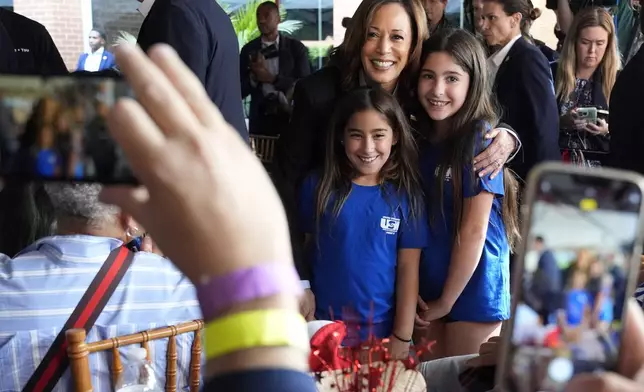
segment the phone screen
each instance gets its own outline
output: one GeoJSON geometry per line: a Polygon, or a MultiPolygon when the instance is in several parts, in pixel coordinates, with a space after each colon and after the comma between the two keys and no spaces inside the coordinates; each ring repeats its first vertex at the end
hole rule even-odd
{"type": "Polygon", "coordinates": [[[137,183],[121,150],[110,136],[106,126],[106,118],[111,107],[119,97],[132,96],[131,90],[125,81],[119,78],[96,77],[89,75],[73,75],[57,77],[23,76],[0,76],[0,173],[1,177],[28,180],[38,180],[91,181],[106,183],[137,183]]]}
{"type": "Polygon", "coordinates": [[[617,363],[622,329],[622,313],[634,269],[632,260],[639,227],[642,193],[639,186],[631,182],[584,174],[573,174],[562,172],[545,172],[538,180],[530,213],[530,219],[521,281],[516,283],[514,303],[513,325],[509,350],[505,359],[504,390],[526,392],[563,391],[568,381],[576,374],[613,369],[617,363]]]}

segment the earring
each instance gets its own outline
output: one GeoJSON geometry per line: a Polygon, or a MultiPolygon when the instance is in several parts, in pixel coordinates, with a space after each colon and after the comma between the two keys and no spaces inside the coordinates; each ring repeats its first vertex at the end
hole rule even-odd
{"type": "Polygon", "coordinates": [[[135,238],[139,235],[140,231],[139,228],[135,227],[128,227],[125,232],[126,236],[127,236],[130,238],[135,238]]]}

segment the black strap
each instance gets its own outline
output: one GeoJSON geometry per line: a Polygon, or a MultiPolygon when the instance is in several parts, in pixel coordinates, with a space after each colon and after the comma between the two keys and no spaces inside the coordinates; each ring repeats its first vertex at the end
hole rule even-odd
{"type": "Polygon", "coordinates": [[[100,269],[71,315],[52,344],[44,358],[23,389],[23,392],[51,392],[69,365],[67,354],[67,342],[65,336],[65,332],[70,329],[79,328],[84,328],[87,334],[91,329],[125,274],[132,262],[134,254],[123,246],[112,251],[100,269]]]}

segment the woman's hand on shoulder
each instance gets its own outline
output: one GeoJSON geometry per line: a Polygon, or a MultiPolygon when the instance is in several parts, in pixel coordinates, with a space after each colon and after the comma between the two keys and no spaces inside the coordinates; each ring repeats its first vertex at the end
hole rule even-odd
{"type": "Polygon", "coordinates": [[[147,56],[137,47],[122,44],[116,51],[120,67],[133,89],[137,100],[123,98],[116,103],[108,118],[109,131],[122,148],[136,176],[144,186],[136,188],[122,186],[106,188],[102,196],[104,202],[117,205],[147,228],[164,253],[194,282],[206,276],[218,276],[262,263],[293,263],[286,217],[281,202],[263,166],[210,100],[200,82],[168,45],[155,45],[147,56]]]}
{"type": "Polygon", "coordinates": [[[486,133],[485,138],[492,139],[491,144],[474,158],[474,170],[478,173],[479,177],[490,175],[492,179],[502,172],[504,166],[510,156],[517,148],[517,139],[513,136],[504,128],[495,128],[486,133]]]}

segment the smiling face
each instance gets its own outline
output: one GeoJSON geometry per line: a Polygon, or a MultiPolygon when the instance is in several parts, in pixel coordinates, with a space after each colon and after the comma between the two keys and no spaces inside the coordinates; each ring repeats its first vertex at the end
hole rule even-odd
{"type": "Polygon", "coordinates": [[[457,113],[463,105],[467,96],[469,90],[470,78],[469,74],[460,66],[454,62],[453,58],[446,52],[434,52],[429,55],[421,68],[421,72],[418,84],[418,95],[421,104],[431,119],[437,122],[448,119],[457,113]]]}
{"type": "Polygon", "coordinates": [[[363,68],[367,78],[391,92],[395,86],[401,73],[407,65],[412,42],[412,31],[410,18],[404,8],[400,4],[390,3],[382,6],[375,12],[371,21],[368,26],[367,36],[362,48],[361,57],[363,68]]]}
{"type": "Polygon", "coordinates": [[[376,185],[379,181],[379,173],[389,158],[393,146],[396,142],[394,133],[385,116],[374,110],[366,110],[352,115],[345,128],[343,141],[346,155],[353,168],[359,173],[357,178],[353,181],[361,185],[376,185]]]}
{"type": "Polygon", "coordinates": [[[599,26],[595,26],[593,27],[586,27],[580,31],[576,44],[577,68],[591,68],[593,69],[599,66],[605,54],[608,40],[608,32],[603,28],[599,26]]]}

